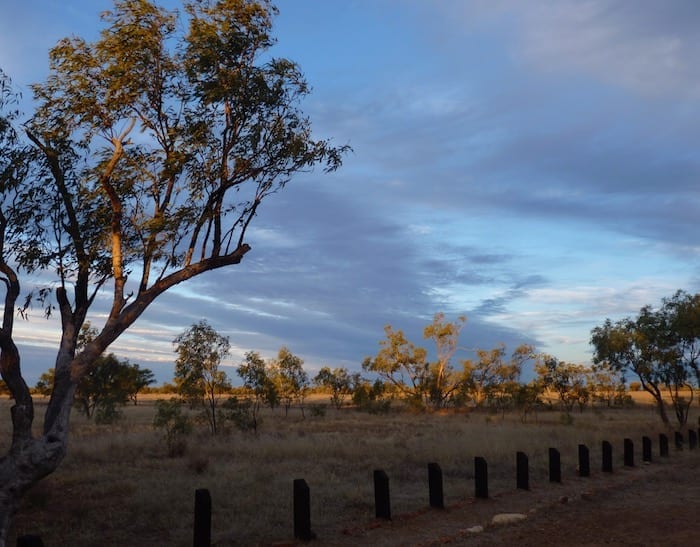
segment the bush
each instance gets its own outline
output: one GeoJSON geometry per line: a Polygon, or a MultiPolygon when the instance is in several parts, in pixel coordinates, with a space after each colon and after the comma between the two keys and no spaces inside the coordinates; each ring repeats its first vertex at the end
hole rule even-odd
{"type": "Polygon", "coordinates": [[[382,400],[370,401],[363,406],[362,410],[364,410],[371,414],[379,415],[380,414],[388,414],[391,409],[391,400],[387,399],[382,400]]]}
{"type": "Polygon", "coordinates": [[[220,413],[220,417],[222,421],[231,421],[240,431],[252,431],[256,434],[261,421],[257,415],[254,403],[249,400],[240,400],[234,396],[226,400],[221,406],[220,413]]]}
{"type": "Polygon", "coordinates": [[[103,425],[113,424],[121,418],[123,414],[121,410],[116,405],[113,401],[109,401],[97,406],[94,415],[95,423],[103,425]]]}
{"type": "Polygon", "coordinates": [[[375,414],[385,413],[388,412],[390,405],[390,400],[382,399],[386,391],[386,386],[381,380],[377,380],[372,384],[365,381],[356,386],[352,396],[352,400],[358,410],[365,411],[375,414]]]}
{"type": "Polygon", "coordinates": [[[167,401],[158,399],[156,402],[156,414],[154,418],[153,424],[155,428],[164,430],[164,436],[166,443],[169,457],[183,456],[187,446],[186,436],[192,431],[192,424],[190,419],[187,415],[183,414],[182,406],[182,402],[177,399],[173,398],[167,401]]]}

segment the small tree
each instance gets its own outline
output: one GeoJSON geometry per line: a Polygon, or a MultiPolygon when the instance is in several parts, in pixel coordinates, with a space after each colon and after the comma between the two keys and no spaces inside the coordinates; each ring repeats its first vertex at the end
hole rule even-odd
{"type": "Polygon", "coordinates": [[[230,391],[231,385],[225,372],[220,370],[221,362],[229,353],[230,345],[228,338],[220,335],[204,320],[193,325],[172,341],[176,348],[177,358],[175,362],[175,379],[179,395],[193,408],[201,408],[203,417],[208,424],[212,434],[217,434],[219,427],[218,419],[219,415],[217,411],[222,395],[230,391]]]}
{"type": "Polygon", "coordinates": [[[512,400],[517,387],[524,364],[533,357],[534,347],[523,343],[514,350],[509,360],[506,356],[506,346],[502,344],[491,350],[477,350],[477,360],[463,360],[464,374],[464,381],[466,392],[472,399],[477,407],[483,406],[487,402],[503,412],[512,400]]]}
{"type": "Polygon", "coordinates": [[[186,449],[186,436],[191,432],[192,426],[190,419],[182,410],[182,402],[174,398],[166,401],[160,399],[156,401],[156,414],[154,418],[153,424],[155,428],[163,430],[169,457],[182,456],[186,449]]]}
{"type": "Polygon", "coordinates": [[[433,340],[436,348],[437,360],[430,364],[429,378],[430,402],[433,407],[438,408],[446,406],[455,393],[461,388],[464,377],[457,375],[452,367],[451,360],[458,348],[459,335],[466,322],[466,316],[461,316],[454,322],[446,321],[444,313],[439,313],[434,316],[432,323],[425,327],[423,334],[424,338],[433,340]]]}
{"type": "Polygon", "coordinates": [[[374,414],[379,414],[388,412],[391,405],[391,400],[385,397],[390,385],[377,378],[373,383],[357,374],[353,374],[353,379],[352,400],[358,410],[362,410],[374,414]]]}
{"type": "Polygon", "coordinates": [[[643,307],[636,318],[626,318],[615,323],[607,319],[603,325],[592,330],[591,343],[594,347],[594,363],[605,363],[622,374],[630,371],[637,376],[643,389],[652,395],[663,423],[669,426],[670,422],[667,412],[664,391],[669,395],[679,426],[685,425],[698,381],[697,370],[700,357],[700,296],[694,296],[678,291],[672,298],[662,299],[662,305],[657,309],[647,306],[643,307]]]}
{"type": "MultiPolygon", "coordinates": [[[[593,400],[603,404],[608,407],[616,405],[624,405],[627,401],[627,395],[625,381],[625,377],[617,370],[612,367],[607,363],[599,363],[594,365],[589,375],[588,384],[593,400]]],[[[642,386],[637,382],[632,382],[629,387],[631,391],[636,391],[642,386]]]]}
{"type": "Polygon", "coordinates": [[[121,413],[118,408],[126,404],[129,400],[129,395],[133,390],[132,377],[132,366],[126,361],[119,360],[115,355],[110,353],[97,359],[95,367],[80,382],[76,391],[75,400],[80,410],[89,418],[95,418],[98,423],[109,423],[120,417],[121,413]]]}
{"type": "Polygon", "coordinates": [[[375,373],[395,387],[410,404],[423,406],[429,403],[430,396],[430,388],[429,383],[430,371],[427,359],[427,352],[424,348],[418,347],[408,341],[401,330],[396,331],[388,324],[385,328],[386,339],[379,342],[380,350],[374,359],[367,357],[361,365],[364,370],[375,373]]]}
{"type": "Polygon", "coordinates": [[[352,393],[353,383],[352,377],[346,368],[339,368],[331,369],[327,366],[320,369],[320,370],[313,380],[314,384],[325,388],[329,390],[331,395],[331,402],[337,409],[341,408],[346,397],[352,393]]]}
{"type": "Polygon", "coordinates": [[[50,368],[49,370],[41,374],[35,386],[36,392],[45,397],[50,396],[53,388],[55,377],[55,368],[50,368]]]}
{"type": "Polygon", "coordinates": [[[261,406],[269,395],[271,382],[268,373],[268,366],[264,359],[256,352],[250,351],[245,354],[244,360],[237,369],[237,373],[243,381],[243,385],[252,395],[252,403],[251,410],[253,427],[257,432],[259,421],[259,414],[261,406]]]}
{"type": "Polygon", "coordinates": [[[535,366],[535,370],[545,388],[556,393],[560,403],[568,415],[577,403],[582,410],[589,400],[590,394],[586,383],[589,370],[582,365],[567,363],[545,354],[535,366]]]}
{"type": "Polygon", "coordinates": [[[156,382],[154,373],[149,368],[141,369],[137,363],[130,366],[129,372],[128,387],[129,392],[128,395],[130,400],[136,405],[138,404],[137,395],[150,385],[156,382]]]}
{"type": "Polygon", "coordinates": [[[308,374],[303,370],[303,360],[291,353],[286,347],[282,347],[279,351],[275,365],[280,377],[280,392],[281,398],[285,407],[285,415],[288,415],[289,408],[295,401],[299,403],[303,417],[304,413],[303,403],[309,386],[308,374]]]}
{"type": "Polygon", "coordinates": [[[542,403],[541,398],[544,392],[544,387],[541,381],[533,380],[526,384],[518,383],[514,385],[512,391],[512,400],[516,409],[519,412],[522,423],[526,422],[529,414],[534,412],[537,420],[537,411],[542,403]]]}

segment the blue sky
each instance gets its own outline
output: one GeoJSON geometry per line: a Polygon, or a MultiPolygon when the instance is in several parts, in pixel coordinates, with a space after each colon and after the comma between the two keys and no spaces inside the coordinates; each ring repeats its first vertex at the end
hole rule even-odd
{"type": "MultiPolygon", "coordinates": [[[[119,355],[153,368],[161,381],[172,378],[173,337],[203,317],[232,341],[232,366],[250,349],[271,358],[283,344],[302,357],[311,373],[324,365],[358,368],[364,356],[375,354],[386,323],[404,330],[415,343],[422,343],[421,331],[436,312],[468,317],[458,358],[472,357],[468,349],[528,343],[565,361],[590,362],[589,331],[603,321],[632,315],[678,290],[700,290],[700,236],[696,220],[700,205],[700,34],[700,4],[694,0],[528,0],[280,0],[274,33],[279,40],[271,53],[298,61],[314,90],[302,106],[312,119],[316,136],[354,147],[339,172],[302,174],[266,203],[247,240],[253,248],[240,266],[206,275],[178,288],[153,306],[113,349],[119,355]]],[[[64,35],[97,36],[100,12],[111,4],[104,0],[0,0],[0,66],[22,87],[46,77],[47,50],[64,35]]],[[[38,316],[17,327],[30,383],[52,364],[57,325],[38,316]]]]}

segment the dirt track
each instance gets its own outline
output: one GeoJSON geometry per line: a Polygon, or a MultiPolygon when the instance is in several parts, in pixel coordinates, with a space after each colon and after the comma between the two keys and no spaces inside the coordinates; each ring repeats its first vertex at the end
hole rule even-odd
{"type": "Polygon", "coordinates": [[[391,522],[371,522],[343,532],[342,536],[331,541],[317,540],[313,545],[397,545],[430,546],[445,544],[483,546],[509,545],[528,546],[591,546],[596,545],[683,546],[700,545],[700,450],[671,453],[671,457],[645,465],[617,469],[611,474],[593,470],[590,478],[567,477],[562,484],[534,484],[530,491],[511,491],[493,495],[489,500],[469,500],[450,506],[444,511],[427,509],[416,514],[396,516],[391,522]],[[517,523],[498,526],[491,525],[492,516],[503,513],[523,513],[528,517],[517,523]],[[477,534],[468,530],[476,526],[484,526],[484,531],[477,534]]]}

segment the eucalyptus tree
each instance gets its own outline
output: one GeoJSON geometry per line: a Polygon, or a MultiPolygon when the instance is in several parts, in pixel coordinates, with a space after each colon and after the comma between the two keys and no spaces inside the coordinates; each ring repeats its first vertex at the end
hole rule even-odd
{"type": "Polygon", "coordinates": [[[318,386],[323,387],[329,390],[331,395],[330,400],[336,409],[340,409],[345,399],[353,390],[353,377],[344,366],[332,369],[327,366],[321,368],[312,381],[318,386]]]}
{"type": "Polygon", "coordinates": [[[590,398],[590,387],[587,382],[590,376],[591,370],[579,364],[568,363],[561,361],[555,357],[543,354],[535,365],[535,371],[539,380],[545,389],[552,391],[556,394],[561,405],[568,415],[577,403],[582,411],[590,398]]]}
{"type": "Polygon", "coordinates": [[[379,341],[380,349],[375,357],[366,357],[362,364],[363,370],[375,373],[399,392],[405,400],[411,404],[421,406],[427,405],[430,400],[430,365],[427,359],[427,352],[424,348],[416,346],[407,339],[402,330],[394,330],[390,324],[384,327],[386,339],[379,341]]]}
{"type": "Polygon", "coordinates": [[[168,10],[149,0],[116,0],[112,9],[102,14],[103,28],[95,42],[76,37],[62,39],[50,50],[47,80],[32,87],[36,111],[20,127],[5,75],[0,80],[0,274],[5,292],[0,342],[0,372],[15,401],[11,414],[13,432],[7,453],[0,461],[0,545],[5,543],[10,522],[25,491],[56,469],[66,454],[72,401],[78,383],[94,366],[96,359],[161,295],[178,284],[208,271],[239,264],[250,249],[245,233],[266,199],[285,186],[295,173],[320,165],[329,171],[339,167],[345,148],[312,137],[310,122],[300,109],[300,100],[310,91],[297,64],[271,56],[273,18],[277,10],[268,0],[183,0],[183,11],[168,10]],[[55,380],[40,434],[33,434],[34,406],[22,372],[14,333],[14,309],[26,309],[33,294],[49,311],[60,314],[60,340],[54,365],[55,380]],[[76,350],[78,334],[99,297],[110,300],[96,336],[82,349],[76,350]],[[50,279],[46,287],[29,288],[28,273],[32,279],[50,279]]]}
{"type": "Polygon", "coordinates": [[[273,362],[279,376],[279,381],[280,397],[285,408],[285,415],[288,415],[289,409],[294,402],[298,402],[304,416],[304,400],[308,392],[309,386],[309,380],[307,372],[303,368],[304,361],[299,357],[295,355],[286,347],[281,347],[278,353],[278,358],[273,362]]]}
{"type": "Polygon", "coordinates": [[[445,406],[456,391],[462,387],[463,379],[454,371],[451,360],[458,349],[459,335],[466,322],[466,316],[461,316],[452,322],[446,320],[444,313],[436,313],[431,324],[425,327],[423,333],[424,339],[432,339],[435,344],[437,360],[430,364],[430,400],[432,405],[439,408],[445,406]]]}
{"type": "Polygon", "coordinates": [[[591,343],[594,347],[593,359],[595,364],[607,363],[611,368],[624,374],[631,372],[639,378],[643,389],[653,397],[660,417],[664,424],[669,425],[670,423],[663,393],[663,382],[660,365],[665,361],[664,352],[666,345],[659,336],[659,332],[651,310],[648,306],[642,309],[639,319],[625,318],[614,323],[608,318],[602,325],[592,329],[591,343]]]}
{"type": "Polygon", "coordinates": [[[436,360],[431,362],[428,358],[428,352],[425,348],[416,346],[406,338],[402,330],[394,330],[390,324],[385,327],[386,339],[379,342],[380,350],[374,358],[368,357],[364,360],[362,366],[364,370],[375,373],[395,387],[410,404],[421,406],[429,406],[433,408],[443,408],[453,401],[455,395],[464,385],[465,374],[455,372],[451,360],[458,349],[459,335],[466,322],[466,316],[460,316],[454,321],[447,321],[443,313],[437,313],[430,324],[423,329],[423,338],[432,340],[435,344],[436,360]]]}
{"type": "Polygon", "coordinates": [[[636,318],[625,318],[614,323],[608,319],[602,325],[592,330],[591,342],[594,347],[594,363],[608,363],[613,369],[623,373],[631,372],[638,377],[643,389],[653,397],[662,420],[666,425],[670,423],[666,409],[665,394],[669,397],[679,425],[683,426],[687,423],[689,409],[694,396],[694,389],[698,387],[698,363],[700,359],[700,295],[691,295],[680,290],[670,298],[663,299],[660,307],[656,309],[650,306],[643,307],[636,318]]]}
{"type": "Polygon", "coordinates": [[[175,382],[178,394],[194,409],[201,409],[204,420],[209,426],[211,433],[215,436],[219,431],[220,400],[222,396],[230,391],[231,384],[226,374],[221,368],[221,362],[229,355],[230,343],[228,338],[221,335],[203,319],[189,328],[175,338],[173,342],[177,356],[175,363],[175,382]]]}

